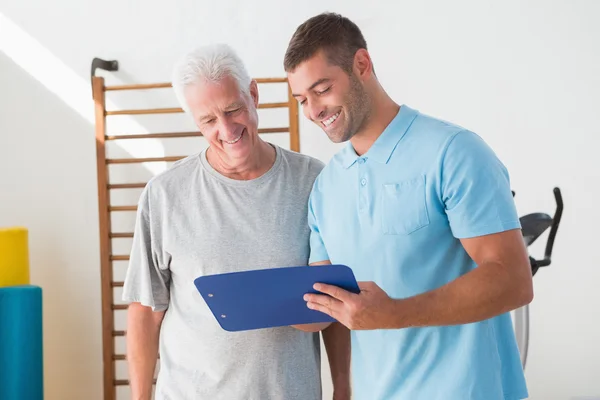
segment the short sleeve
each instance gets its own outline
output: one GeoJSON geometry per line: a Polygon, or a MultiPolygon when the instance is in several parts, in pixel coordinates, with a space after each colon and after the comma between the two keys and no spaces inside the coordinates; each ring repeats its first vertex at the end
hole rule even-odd
{"type": "Polygon", "coordinates": [[[138,302],[153,309],[153,311],[163,311],[168,309],[170,272],[167,268],[161,268],[159,261],[160,247],[153,241],[153,224],[151,220],[149,186],[144,189],[139,200],[134,233],[129,262],[123,289],[122,300],[126,302],[138,302]]]}
{"type": "Polygon", "coordinates": [[[308,214],[308,222],[310,230],[310,249],[309,264],[317,262],[330,260],[327,252],[321,235],[317,216],[315,210],[315,200],[316,195],[314,187],[310,197],[309,195],[308,214]]]}
{"type": "Polygon", "coordinates": [[[511,190],[508,171],[490,147],[477,135],[468,131],[461,131],[450,140],[443,157],[441,165],[441,194],[447,216],[454,236],[458,238],[466,238],[501,232],[521,227],[511,190]]]}

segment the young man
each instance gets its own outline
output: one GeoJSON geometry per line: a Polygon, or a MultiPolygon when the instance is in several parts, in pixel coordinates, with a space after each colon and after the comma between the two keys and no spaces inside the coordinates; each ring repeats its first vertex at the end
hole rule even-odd
{"type": "MultiPolygon", "coordinates": [[[[129,302],[127,329],[127,355],[132,398],[149,400],[152,396],[152,381],[158,353],[160,348],[160,369],[157,380],[155,398],[184,400],[281,399],[322,400],[319,326],[285,327],[233,333],[223,331],[193,285],[193,280],[200,275],[307,264],[309,255],[308,198],[314,180],[324,166],[320,161],[264,142],[258,134],[258,90],[256,82],[251,80],[242,62],[228,45],[202,46],[187,55],[175,69],[173,86],[182,106],[193,119],[209,144],[208,148],[180,161],[167,171],[153,178],[145,188],[140,200],[129,266],[124,284],[123,299],[129,302]]],[[[330,362],[335,396],[345,400],[349,389],[347,363],[349,348],[328,339],[330,330],[324,329],[323,336],[330,362]]]]}
{"type": "Polygon", "coordinates": [[[390,98],[377,80],[364,36],[354,23],[338,14],[325,13],[309,19],[297,28],[286,51],[284,65],[294,95],[302,105],[304,116],[321,127],[334,143],[348,142],[317,177],[310,197],[308,218],[311,231],[311,263],[346,264],[352,268],[362,288],[358,296],[324,284],[314,287],[325,295],[306,295],[307,306],[331,315],[351,330],[353,391],[355,399],[384,400],[452,399],[511,400],[527,398],[528,394],[509,312],[530,302],[533,296],[531,272],[505,167],[483,140],[471,131],[423,114],[390,98]]]}

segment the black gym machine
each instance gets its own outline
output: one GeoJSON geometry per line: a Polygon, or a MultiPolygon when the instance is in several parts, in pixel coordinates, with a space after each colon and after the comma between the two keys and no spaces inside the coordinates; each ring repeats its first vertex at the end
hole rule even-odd
{"type": "MultiPolygon", "coordinates": [[[[547,240],[543,258],[537,259],[529,255],[530,264],[533,276],[535,276],[539,269],[550,265],[553,248],[556,235],[562,215],[563,209],[563,201],[560,189],[556,186],[553,191],[556,204],[555,214],[551,216],[545,213],[533,213],[525,215],[520,218],[523,239],[527,247],[534,243],[543,233],[550,229],[547,240]]],[[[514,311],[514,327],[518,345],[521,356],[521,361],[524,369],[526,364],[529,344],[529,304],[514,311]]],[[[513,191],[513,198],[516,193],[513,191]]]]}

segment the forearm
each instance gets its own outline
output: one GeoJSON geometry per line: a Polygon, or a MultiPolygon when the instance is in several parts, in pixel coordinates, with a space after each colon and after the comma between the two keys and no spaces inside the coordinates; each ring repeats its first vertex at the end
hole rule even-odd
{"type": "Polygon", "coordinates": [[[350,375],[351,345],[350,330],[339,322],[334,322],[322,332],[324,345],[326,350],[329,362],[334,392],[336,399],[350,399],[350,375]]]}
{"type": "Polygon", "coordinates": [[[482,265],[453,281],[437,289],[409,298],[397,300],[393,302],[390,321],[393,328],[435,326],[466,324],[481,321],[512,310],[529,303],[533,295],[530,285],[531,276],[517,276],[510,274],[504,266],[498,263],[488,263],[482,265]]]}
{"type": "Polygon", "coordinates": [[[132,304],[128,310],[127,330],[126,341],[128,368],[132,399],[139,400],[150,400],[152,395],[152,386],[158,354],[159,335],[162,318],[165,312],[153,312],[150,308],[142,306],[138,304],[132,304]]]}
{"type": "Polygon", "coordinates": [[[325,323],[304,324],[296,325],[292,325],[293,328],[306,332],[319,332],[327,328],[331,323],[327,322],[325,323]]]}

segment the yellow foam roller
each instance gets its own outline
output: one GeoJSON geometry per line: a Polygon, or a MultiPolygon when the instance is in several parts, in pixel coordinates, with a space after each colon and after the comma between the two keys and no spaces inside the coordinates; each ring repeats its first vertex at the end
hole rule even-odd
{"type": "Polygon", "coordinates": [[[30,283],[29,263],[28,230],[22,227],[11,227],[9,228],[0,228],[0,287],[26,285],[30,283]]]}

